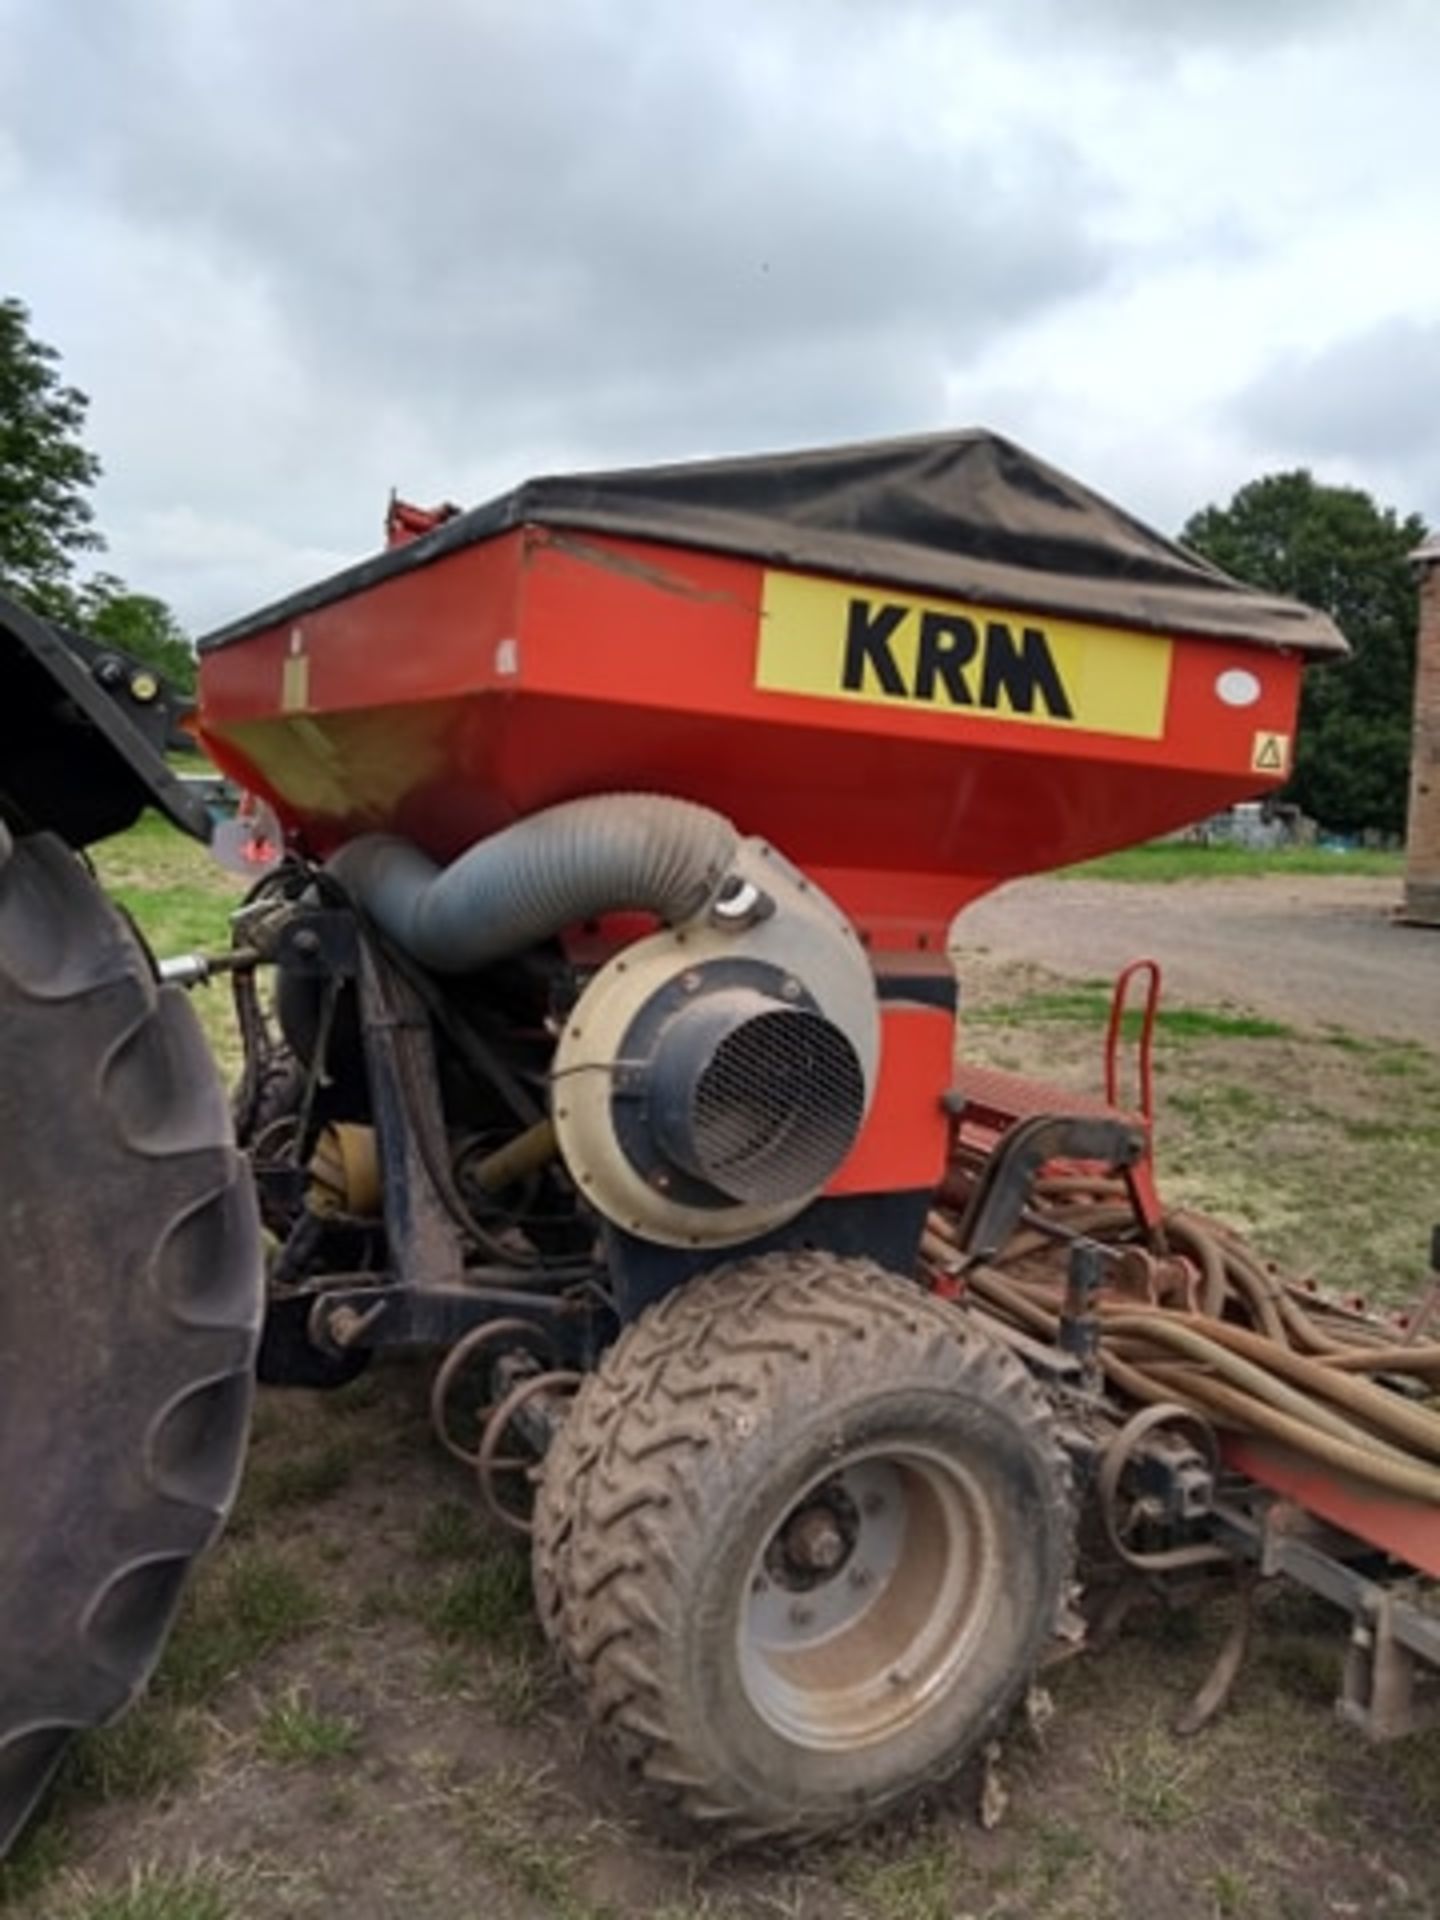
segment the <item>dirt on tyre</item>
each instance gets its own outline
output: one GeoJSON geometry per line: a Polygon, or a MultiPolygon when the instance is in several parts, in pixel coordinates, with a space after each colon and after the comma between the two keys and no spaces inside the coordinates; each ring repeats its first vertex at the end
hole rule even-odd
{"type": "Polygon", "coordinates": [[[1066,1601],[1072,1536],[1068,1476],[1049,1407],[1019,1362],[949,1307],[871,1263],[814,1253],[738,1261],[676,1291],[629,1327],[585,1384],[547,1460],[536,1514],[535,1579],[542,1620],[583,1693],[595,1728],[673,1817],[740,1840],[810,1838],[880,1816],[951,1775],[1000,1722],[1026,1688],[1066,1601]]]}
{"type": "Polygon", "coordinates": [[[145,1684],[160,1654],[189,1565],[217,1534],[239,1485],[262,1300],[259,1227],[248,1174],[234,1148],[224,1088],[193,1013],[176,988],[157,988],[146,953],[70,849],[48,834],[13,842],[0,825],[0,1552],[0,1857],[37,1803],[73,1732],[113,1719],[145,1684]]]}

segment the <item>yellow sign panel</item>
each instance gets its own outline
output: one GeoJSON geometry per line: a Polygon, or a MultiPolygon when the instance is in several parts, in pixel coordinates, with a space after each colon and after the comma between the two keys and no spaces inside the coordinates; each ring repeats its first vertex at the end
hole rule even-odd
{"type": "Polygon", "coordinates": [[[1168,640],[1051,617],[918,596],[889,589],[775,571],[765,575],[755,684],[763,689],[1136,737],[1156,740],[1163,732],[1173,644],[1168,640]]]}

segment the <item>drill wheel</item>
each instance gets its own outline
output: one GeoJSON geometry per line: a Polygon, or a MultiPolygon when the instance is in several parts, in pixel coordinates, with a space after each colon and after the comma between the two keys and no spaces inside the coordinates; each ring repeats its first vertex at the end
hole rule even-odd
{"type": "Polygon", "coordinates": [[[942,1783],[996,1728],[1030,1683],[1068,1593],[1071,1540],[1070,1478],[1050,1407],[1019,1361],[954,1309],[868,1261],[807,1252],[744,1259],[682,1286],[639,1317],[588,1378],[545,1461],[534,1543],[536,1592],[543,1622],[580,1689],[599,1734],[675,1824],[735,1840],[793,1842],[851,1829],[942,1783]]]}

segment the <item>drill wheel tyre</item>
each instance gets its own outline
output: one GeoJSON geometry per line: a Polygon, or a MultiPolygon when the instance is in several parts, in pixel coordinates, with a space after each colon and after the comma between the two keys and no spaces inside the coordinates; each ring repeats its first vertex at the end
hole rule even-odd
{"type": "Polygon", "coordinates": [[[177,989],[157,988],[145,952],[69,848],[49,834],[14,842],[0,824],[0,1552],[0,1858],[32,1812],[73,1732],[113,1719],[145,1684],[160,1655],[190,1563],[217,1535],[238,1487],[250,1410],[262,1271],[258,1221],[248,1175],[233,1145],[224,1089],[194,1015],[177,989]]]}
{"type": "Polygon", "coordinates": [[[535,1575],[541,1619],[585,1697],[595,1727],[672,1816],[739,1841],[807,1839],[877,1817],[945,1779],[992,1732],[1028,1685],[1066,1599],[1072,1537],[1068,1473],[1049,1407],[1020,1363],[951,1308],[869,1262],[807,1253],[769,1255],[728,1266],[676,1290],[629,1328],[586,1382],[547,1459],[536,1518],[535,1575]]]}

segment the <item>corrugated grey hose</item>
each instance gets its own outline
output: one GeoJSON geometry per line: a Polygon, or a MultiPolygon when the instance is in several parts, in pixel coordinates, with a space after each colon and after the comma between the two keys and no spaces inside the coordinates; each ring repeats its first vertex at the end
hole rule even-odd
{"type": "Polygon", "coordinates": [[[442,870],[405,839],[367,835],[347,844],[328,862],[328,870],[387,936],[430,971],[462,975],[524,950],[577,922],[619,910],[643,910],[671,925],[694,916],[715,895],[733,860],[740,840],[731,822],[709,809],[673,797],[614,793],[553,806],[478,843],[442,870]]]}

